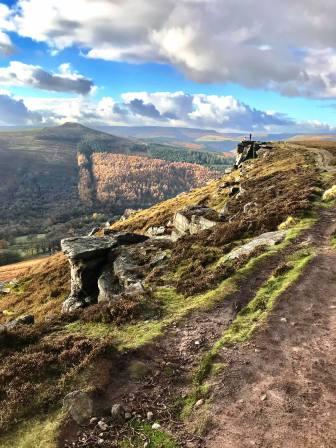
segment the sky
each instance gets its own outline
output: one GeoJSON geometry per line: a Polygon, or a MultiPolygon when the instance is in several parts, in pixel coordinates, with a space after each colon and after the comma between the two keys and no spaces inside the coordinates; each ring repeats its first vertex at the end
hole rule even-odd
{"type": "Polygon", "coordinates": [[[226,132],[336,132],[336,28],[334,24],[336,5],[334,0],[284,0],[277,2],[266,0],[0,0],[0,125],[47,125],[73,121],[94,125],[147,125],[196,127],[226,132]]]}

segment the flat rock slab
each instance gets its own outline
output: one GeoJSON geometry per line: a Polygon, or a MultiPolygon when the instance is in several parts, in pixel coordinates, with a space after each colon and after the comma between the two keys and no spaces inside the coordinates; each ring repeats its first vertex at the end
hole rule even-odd
{"type": "Polygon", "coordinates": [[[268,232],[260,235],[249,242],[238,248],[232,251],[227,255],[226,260],[232,260],[240,258],[242,256],[249,255],[257,248],[263,246],[270,246],[278,244],[284,240],[287,234],[287,230],[280,230],[278,231],[268,232]]]}
{"type": "Polygon", "coordinates": [[[88,260],[92,258],[96,258],[104,254],[108,251],[118,246],[123,245],[140,243],[149,238],[147,236],[131,233],[115,233],[117,234],[102,237],[88,236],[76,237],[64,239],[61,242],[61,247],[64,254],[69,258],[73,260],[79,259],[82,260],[88,260]]]}

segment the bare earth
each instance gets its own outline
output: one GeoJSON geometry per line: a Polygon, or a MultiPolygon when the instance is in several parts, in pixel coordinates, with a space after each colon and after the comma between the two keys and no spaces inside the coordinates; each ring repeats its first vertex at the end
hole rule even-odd
{"type": "Polygon", "coordinates": [[[224,349],[221,358],[229,367],[225,369],[215,388],[213,411],[216,427],[209,435],[206,443],[207,447],[226,448],[261,447],[280,448],[336,447],[336,376],[335,372],[336,352],[336,250],[330,248],[329,238],[331,233],[336,227],[336,211],[327,211],[319,229],[313,236],[319,253],[299,281],[282,296],[263,330],[259,332],[251,343],[236,349],[224,349]]]}

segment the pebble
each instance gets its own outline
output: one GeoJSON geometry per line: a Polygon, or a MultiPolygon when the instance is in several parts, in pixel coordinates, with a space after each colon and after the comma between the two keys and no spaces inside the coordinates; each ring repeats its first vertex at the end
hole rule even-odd
{"type": "Polygon", "coordinates": [[[156,430],[162,427],[161,426],[159,423],[153,423],[152,428],[152,429],[156,430]]]}
{"type": "Polygon", "coordinates": [[[114,419],[122,419],[122,418],[124,414],[124,410],[121,404],[117,403],[119,404],[114,404],[111,409],[111,414],[114,419]]]}
{"type": "Polygon", "coordinates": [[[204,399],[200,399],[195,403],[194,408],[196,409],[200,407],[204,404],[204,399]]]}
{"type": "Polygon", "coordinates": [[[104,439],[100,438],[97,440],[97,442],[100,446],[101,445],[104,443],[104,439]]]}
{"type": "Polygon", "coordinates": [[[263,394],[260,398],[261,401],[263,401],[267,400],[267,395],[265,394],[263,394]]]}
{"type": "Polygon", "coordinates": [[[150,420],[148,421],[152,420],[154,415],[153,412],[149,411],[147,413],[147,420],[150,420]]]}
{"type": "Polygon", "coordinates": [[[89,423],[92,425],[97,423],[98,419],[95,417],[93,417],[91,418],[89,423]]]}
{"type": "Polygon", "coordinates": [[[99,428],[103,431],[106,431],[108,429],[108,425],[103,421],[102,420],[98,422],[98,424],[99,428]]]}
{"type": "Polygon", "coordinates": [[[284,318],[283,316],[280,320],[281,322],[285,322],[286,324],[287,320],[285,317],[284,318]]]}

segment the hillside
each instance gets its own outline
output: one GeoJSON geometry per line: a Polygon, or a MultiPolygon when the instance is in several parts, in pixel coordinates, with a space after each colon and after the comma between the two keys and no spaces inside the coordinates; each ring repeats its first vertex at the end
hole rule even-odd
{"type": "Polygon", "coordinates": [[[336,144],[323,149],[303,142],[298,144],[273,144],[260,148],[257,159],[245,161],[238,169],[206,185],[139,212],[92,237],[66,239],[62,246],[64,251],[26,268],[1,299],[2,322],[7,326],[1,331],[2,363],[0,390],[3,401],[0,422],[5,435],[0,439],[3,448],[114,447],[247,447],[246,442],[255,446],[310,448],[335,445],[333,390],[334,386],[335,261],[334,236],[336,229],[335,183],[336,144]],[[23,315],[34,315],[35,323],[23,325],[14,320],[23,315]]]}
{"type": "MultiPolygon", "coordinates": [[[[129,156],[145,157],[143,162],[146,166],[143,175],[157,166],[149,158],[165,160],[168,168],[165,172],[161,170],[159,179],[158,173],[152,173],[150,188],[161,190],[164,185],[171,185],[162,198],[171,197],[181,192],[200,185],[197,173],[201,171],[199,165],[205,166],[203,180],[213,178],[216,169],[223,169],[233,162],[219,155],[187,150],[183,148],[145,143],[115,136],[74,123],[65,123],[64,125],[26,131],[0,132],[0,176],[2,181],[0,187],[1,200],[0,207],[0,240],[5,240],[10,246],[15,258],[16,254],[33,255],[49,251],[58,244],[61,235],[70,235],[74,232],[87,232],[98,224],[92,217],[94,213],[103,222],[123,213],[131,201],[120,193],[116,203],[105,195],[102,202],[96,188],[95,179],[90,179],[89,191],[90,201],[86,197],[86,176],[91,176],[91,158],[93,154],[107,153],[124,155],[124,162],[127,166],[129,156]],[[187,162],[195,164],[184,169],[180,163],[177,173],[173,162],[187,162]],[[80,165],[81,153],[89,164],[85,167],[80,165]],[[185,169],[187,173],[185,182],[179,181],[185,169]],[[26,237],[26,243],[17,242],[17,237],[26,237]],[[195,175],[187,174],[195,169],[195,175]]],[[[141,197],[135,191],[130,193],[137,199],[137,208],[142,208],[155,203],[158,198],[157,194],[150,195],[141,203],[141,197]]],[[[110,167],[100,165],[99,174],[99,188],[107,191],[109,186],[103,186],[102,179],[109,177],[109,182],[116,183],[104,171],[109,172],[110,167]]],[[[6,252],[0,256],[0,265],[4,257],[10,262],[13,258],[11,254],[6,252]]],[[[126,183],[119,175],[118,182],[126,183]]],[[[138,172],[138,182],[142,175],[138,172]]],[[[133,182],[133,188],[137,188],[133,182]]]]}

